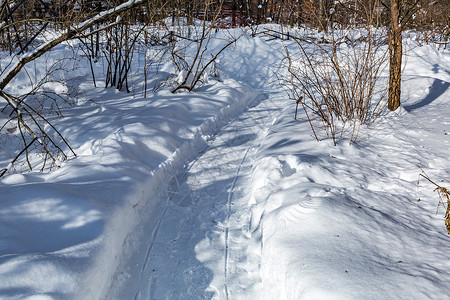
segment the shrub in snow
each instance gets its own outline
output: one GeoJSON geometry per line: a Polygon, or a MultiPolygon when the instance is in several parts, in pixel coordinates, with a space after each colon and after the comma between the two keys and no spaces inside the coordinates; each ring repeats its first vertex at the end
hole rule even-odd
{"type": "Polygon", "coordinates": [[[384,108],[386,103],[386,86],[379,83],[380,75],[386,66],[387,52],[382,33],[370,27],[355,35],[348,31],[333,31],[327,36],[312,35],[306,38],[302,38],[293,36],[294,44],[285,47],[286,55],[286,67],[291,75],[282,79],[293,100],[302,107],[310,123],[316,139],[320,139],[316,128],[322,128],[326,135],[332,138],[335,144],[338,136],[345,132],[349,132],[350,142],[357,140],[360,124],[369,124],[374,121],[384,108]],[[316,123],[312,116],[318,117],[316,123]]]}

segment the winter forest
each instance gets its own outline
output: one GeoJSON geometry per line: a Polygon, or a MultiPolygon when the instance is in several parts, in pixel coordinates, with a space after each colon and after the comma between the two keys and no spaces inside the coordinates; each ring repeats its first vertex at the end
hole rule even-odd
{"type": "Polygon", "coordinates": [[[445,247],[450,240],[450,105],[450,0],[49,0],[0,0],[0,299],[447,299],[450,280],[450,255],[445,247]]]}

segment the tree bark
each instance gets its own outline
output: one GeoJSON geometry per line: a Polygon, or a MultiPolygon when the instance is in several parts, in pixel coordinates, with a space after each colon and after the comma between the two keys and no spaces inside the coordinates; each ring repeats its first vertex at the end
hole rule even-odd
{"type": "Polygon", "coordinates": [[[390,11],[391,15],[390,19],[389,40],[389,51],[390,57],[389,76],[388,107],[389,110],[394,111],[400,106],[401,82],[402,51],[402,34],[401,36],[402,29],[400,23],[399,4],[400,0],[390,0],[390,11]]]}

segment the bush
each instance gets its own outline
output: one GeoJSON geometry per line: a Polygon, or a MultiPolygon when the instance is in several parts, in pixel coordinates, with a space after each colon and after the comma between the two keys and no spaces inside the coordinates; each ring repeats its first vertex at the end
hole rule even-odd
{"type": "Polygon", "coordinates": [[[323,129],[328,137],[332,138],[335,144],[339,133],[350,132],[350,142],[356,141],[361,124],[369,124],[374,121],[384,108],[386,104],[386,85],[379,85],[380,75],[386,66],[387,56],[384,35],[375,29],[369,27],[364,30],[352,31],[337,31],[333,30],[327,35],[303,38],[293,37],[294,43],[293,47],[286,47],[287,69],[290,76],[283,79],[291,97],[297,104],[302,106],[317,140],[319,140],[316,130],[316,124],[310,116],[314,115],[319,117],[323,129]]]}

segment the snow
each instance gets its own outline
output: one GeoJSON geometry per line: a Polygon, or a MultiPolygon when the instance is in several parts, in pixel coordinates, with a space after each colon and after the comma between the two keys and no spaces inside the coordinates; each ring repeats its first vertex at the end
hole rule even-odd
{"type": "MultiPolygon", "coordinates": [[[[335,147],[330,139],[316,142],[305,117],[293,118],[295,106],[275,80],[284,71],[277,67],[283,58],[283,45],[277,40],[266,41],[263,36],[251,37],[241,28],[231,33],[243,36],[220,56],[217,62],[221,80],[212,79],[192,92],[171,93],[168,86],[144,98],[136,89],[130,94],[91,85],[88,66],[61,75],[79,89],[81,98],[77,106],[63,109],[64,118],[53,118],[53,123],[69,141],[77,154],[52,171],[10,174],[0,179],[0,298],[5,299],[404,299],[446,299],[450,274],[450,262],[446,247],[449,238],[443,221],[444,207],[436,213],[439,199],[431,184],[418,176],[423,172],[438,183],[449,188],[450,168],[448,164],[450,113],[448,105],[450,74],[449,52],[432,45],[418,45],[413,36],[404,38],[409,48],[402,86],[402,108],[395,112],[385,112],[370,127],[362,126],[357,141],[351,144],[343,137],[335,147]]],[[[27,84],[27,77],[21,73],[9,89],[14,93],[27,84]]],[[[0,157],[2,165],[8,165],[10,149],[5,148],[0,157]]],[[[36,63],[38,71],[51,58],[42,56],[36,63]]],[[[211,49],[219,49],[223,41],[211,44],[211,49]]],[[[65,47],[57,47],[53,53],[65,52],[65,47]]],[[[165,65],[164,72],[171,72],[171,68],[165,65]]],[[[134,82],[143,79],[135,74],[134,82]]]]}

